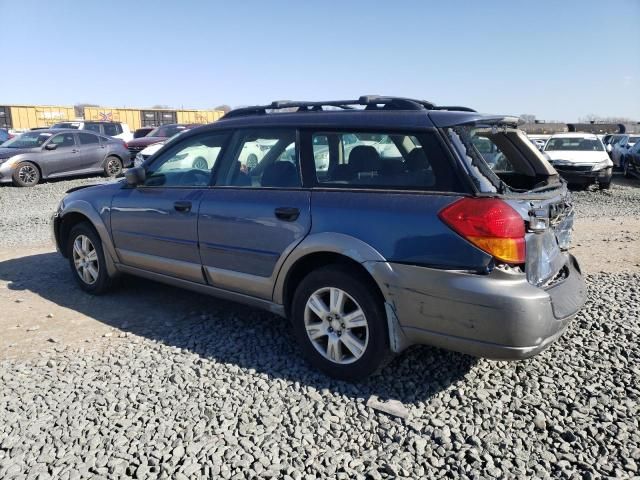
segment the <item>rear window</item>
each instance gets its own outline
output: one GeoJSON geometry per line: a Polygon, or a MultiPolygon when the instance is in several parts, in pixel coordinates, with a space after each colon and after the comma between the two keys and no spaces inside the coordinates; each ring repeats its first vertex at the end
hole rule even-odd
{"type": "Polygon", "coordinates": [[[545,158],[529,139],[524,132],[511,128],[458,126],[446,130],[448,136],[463,162],[464,167],[479,191],[484,192],[502,192],[508,189],[516,191],[527,191],[538,188],[544,188],[557,182],[558,177],[557,173],[545,158]]]}
{"type": "Polygon", "coordinates": [[[580,137],[558,137],[554,138],[550,138],[544,149],[546,151],[604,151],[604,148],[600,140],[580,137]]]}
{"type": "Polygon", "coordinates": [[[449,159],[437,137],[433,133],[365,132],[314,132],[311,139],[317,182],[319,186],[335,188],[412,189],[417,190],[448,191],[462,191],[462,185],[449,159]]]}

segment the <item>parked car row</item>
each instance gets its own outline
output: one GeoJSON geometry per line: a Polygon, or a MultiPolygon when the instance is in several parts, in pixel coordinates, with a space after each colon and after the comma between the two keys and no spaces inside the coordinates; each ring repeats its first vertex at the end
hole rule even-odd
{"type": "Polygon", "coordinates": [[[377,370],[392,355],[414,344],[428,344],[489,358],[520,359],[537,354],[558,338],[585,301],[586,289],[577,260],[568,253],[573,217],[570,194],[555,170],[517,127],[518,117],[484,115],[458,107],[439,107],[424,101],[392,97],[363,97],[349,102],[283,102],[235,110],[213,124],[180,133],[119,182],[76,189],[64,197],[54,217],[53,228],[59,251],[66,257],[75,280],[82,289],[93,294],[106,293],[117,274],[128,273],[263,308],[286,317],[304,356],[324,373],[345,380],[361,379],[377,370]],[[499,152],[491,165],[473,146],[487,142],[499,152]],[[249,165],[247,151],[261,150],[256,165],[249,165]],[[296,107],[303,111],[279,115],[272,110],[296,107]],[[345,109],[339,116],[327,106],[345,109]],[[195,163],[203,157],[208,167],[195,163]]]}

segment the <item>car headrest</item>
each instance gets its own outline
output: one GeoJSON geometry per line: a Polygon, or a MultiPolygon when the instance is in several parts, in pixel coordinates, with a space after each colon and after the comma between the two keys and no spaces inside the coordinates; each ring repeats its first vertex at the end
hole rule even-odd
{"type": "Polygon", "coordinates": [[[415,148],[410,152],[409,152],[406,158],[405,163],[408,171],[413,172],[419,171],[423,170],[428,169],[429,165],[427,158],[424,151],[420,148],[415,148]]]}
{"type": "Polygon", "coordinates": [[[381,160],[378,151],[372,146],[364,145],[360,145],[353,148],[349,156],[349,164],[353,172],[359,173],[360,172],[366,172],[379,171],[381,166],[381,160]]]}
{"type": "Polygon", "coordinates": [[[297,170],[293,163],[286,161],[276,161],[265,168],[261,182],[262,186],[267,187],[295,187],[300,186],[300,181],[297,170]]]}

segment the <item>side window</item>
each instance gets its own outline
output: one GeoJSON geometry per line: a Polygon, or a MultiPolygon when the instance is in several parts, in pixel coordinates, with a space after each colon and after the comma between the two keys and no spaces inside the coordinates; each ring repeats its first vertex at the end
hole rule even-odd
{"type": "Polygon", "coordinates": [[[79,132],[78,135],[79,141],[81,145],[84,145],[99,144],[99,137],[95,135],[88,133],[79,132]]]}
{"type": "Polygon", "coordinates": [[[223,186],[279,188],[292,188],[301,187],[301,181],[296,144],[296,129],[252,129],[240,131],[234,154],[221,177],[219,184],[223,186]]]}
{"type": "Polygon", "coordinates": [[[60,134],[55,136],[51,139],[51,143],[57,144],[59,148],[70,147],[75,146],[74,134],[70,133],[60,134]]]}
{"type": "Polygon", "coordinates": [[[119,124],[111,123],[106,123],[102,125],[104,129],[104,134],[108,136],[115,136],[123,132],[119,124]]]}
{"type": "Polygon", "coordinates": [[[174,146],[161,155],[146,168],[146,179],[144,185],[148,187],[197,187],[208,186],[211,182],[213,170],[227,142],[229,135],[220,133],[206,133],[177,142],[174,146]]]}
{"type": "Polygon", "coordinates": [[[100,130],[100,124],[94,123],[85,123],[84,129],[87,130],[92,131],[97,133],[101,133],[100,130]]]}
{"type": "Polygon", "coordinates": [[[447,191],[460,191],[460,185],[453,167],[443,148],[435,135],[431,133],[384,133],[358,132],[340,133],[318,132],[311,135],[316,173],[316,178],[319,186],[338,188],[360,188],[409,189],[447,191]]]}
{"type": "Polygon", "coordinates": [[[472,142],[475,147],[482,156],[485,161],[494,172],[505,173],[510,173],[515,172],[515,169],[501,148],[495,143],[493,139],[483,135],[482,131],[477,130],[475,135],[472,138],[472,142]]]}

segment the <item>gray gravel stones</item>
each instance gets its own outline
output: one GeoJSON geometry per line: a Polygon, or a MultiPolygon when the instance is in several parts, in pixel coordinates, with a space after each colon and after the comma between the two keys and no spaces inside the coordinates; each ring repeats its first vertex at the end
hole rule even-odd
{"type": "Polygon", "coordinates": [[[511,363],[486,361],[425,347],[415,348],[391,363],[381,374],[357,385],[333,382],[304,365],[282,319],[244,308],[238,316],[231,306],[204,318],[198,314],[176,318],[174,329],[151,323],[125,340],[112,340],[106,351],[82,353],[68,349],[31,362],[4,361],[0,365],[0,478],[15,478],[36,472],[56,478],[98,477],[165,478],[310,478],[314,476],[332,478],[454,477],[459,478],[587,478],[600,475],[625,477],[635,474],[640,453],[640,330],[637,317],[640,289],[639,274],[601,274],[588,277],[590,297],[584,309],[557,343],[532,360],[511,363]],[[411,416],[406,422],[366,407],[369,396],[402,401],[411,416]]]}
{"type": "Polygon", "coordinates": [[[46,182],[31,188],[20,188],[9,185],[0,185],[0,233],[0,247],[9,247],[30,244],[42,244],[51,240],[50,220],[58,205],[67,190],[76,186],[91,184],[104,183],[108,179],[101,177],[90,177],[77,179],[46,182]]]}
{"type": "Polygon", "coordinates": [[[603,216],[610,217],[631,217],[640,218],[640,180],[632,180],[626,184],[619,184],[613,183],[610,190],[598,190],[593,187],[587,190],[577,191],[572,191],[572,196],[576,210],[576,216],[583,218],[598,218],[603,216]]]}

